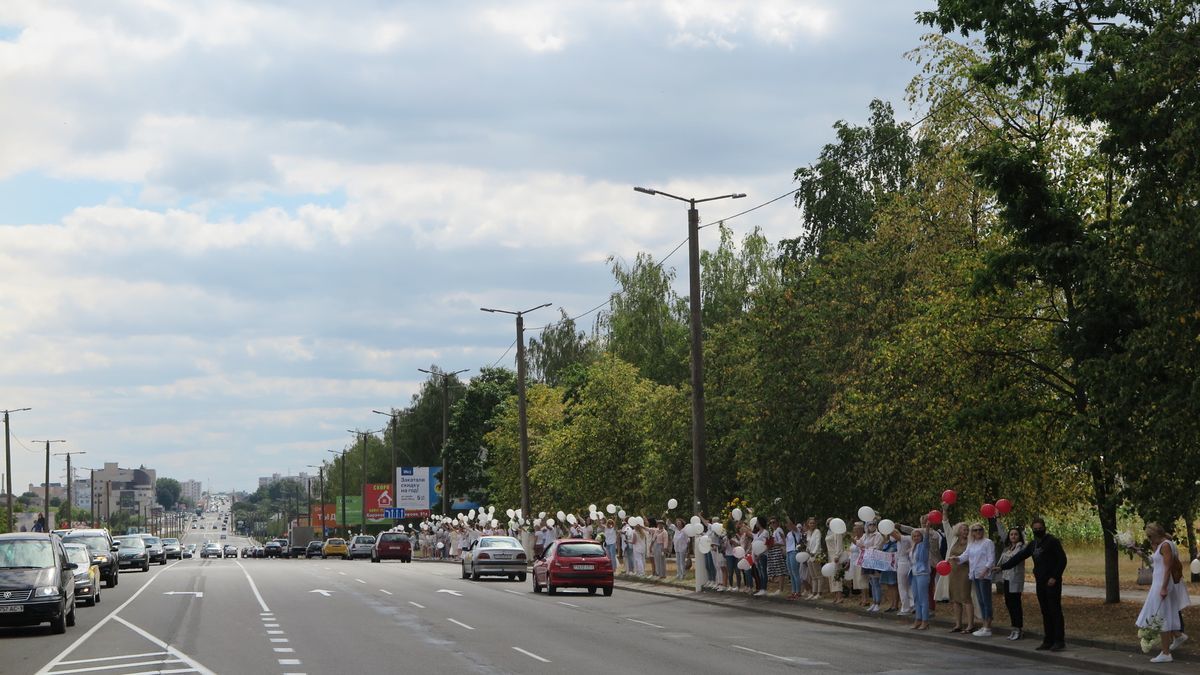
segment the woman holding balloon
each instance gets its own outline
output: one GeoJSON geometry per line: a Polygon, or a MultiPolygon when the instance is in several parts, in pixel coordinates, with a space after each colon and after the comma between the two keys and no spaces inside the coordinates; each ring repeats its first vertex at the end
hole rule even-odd
{"type": "Polygon", "coordinates": [[[846,524],[839,518],[829,518],[827,522],[828,533],[825,539],[825,547],[827,562],[822,566],[821,574],[828,582],[830,590],[833,595],[833,604],[841,604],[845,601],[844,582],[842,571],[847,560],[845,546],[846,524]]]}
{"type": "Polygon", "coordinates": [[[931,571],[930,564],[930,543],[926,538],[924,529],[914,529],[909,536],[912,544],[909,556],[909,567],[911,574],[911,583],[913,596],[915,619],[911,628],[919,630],[927,630],[930,617],[931,598],[929,588],[931,571]]]}
{"type": "Polygon", "coordinates": [[[974,631],[974,615],[971,594],[971,581],[968,574],[969,569],[965,561],[959,562],[968,545],[969,526],[963,521],[952,527],[949,522],[948,511],[949,504],[943,502],[942,518],[944,535],[947,543],[947,557],[945,562],[950,562],[950,571],[947,577],[947,589],[950,601],[953,606],[955,615],[955,625],[949,632],[954,633],[969,633],[974,631]]]}
{"type": "Polygon", "coordinates": [[[949,556],[950,562],[961,568],[965,566],[967,574],[979,605],[983,626],[975,631],[963,630],[977,637],[991,637],[992,609],[991,575],[995,559],[995,548],[993,542],[987,537],[984,526],[980,523],[973,523],[969,529],[969,539],[961,554],[949,556]]]}

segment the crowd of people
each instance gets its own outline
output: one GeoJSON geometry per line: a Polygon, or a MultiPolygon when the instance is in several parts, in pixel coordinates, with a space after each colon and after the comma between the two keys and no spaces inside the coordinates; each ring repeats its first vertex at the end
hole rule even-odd
{"type": "MultiPolygon", "coordinates": [[[[1066,647],[1061,591],[1068,558],[1059,540],[1047,531],[1044,519],[1036,518],[1030,523],[1031,541],[1022,527],[1005,527],[1000,514],[975,522],[952,523],[947,502],[940,510],[925,514],[912,526],[873,518],[853,522],[849,528],[839,519],[746,518],[738,511],[724,523],[697,516],[690,521],[589,511],[588,516],[558,513],[558,520],[543,513],[527,526],[518,516],[505,527],[495,519],[463,517],[421,523],[417,541],[428,557],[458,559],[463,548],[482,535],[531,536],[535,558],[553,541],[565,537],[597,540],[604,545],[615,570],[629,576],[667,578],[669,558],[673,561],[675,579],[683,579],[695,566],[702,566],[705,590],[786,597],[789,601],[825,600],[834,604],[857,603],[870,612],[912,616],[911,630],[928,630],[937,605],[944,604],[953,623],[950,632],[981,638],[993,636],[993,596],[1001,595],[1011,623],[1007,640],[1023,639],[1026,562],[1032,560],[1037,602],[1042,615],[1043,641],[1036,649],[1058,651],[1066,647]]],[[[1180,575],[1180,554],[1161,526],[1152,523],[1145,530],[1153,549],[1155,578],[1136,625],[1160,630],[1161,652],[1152,662],[1170,662],[1174,651],[1186,641],[1181,610],[1190,603],[1180,575]]]]}

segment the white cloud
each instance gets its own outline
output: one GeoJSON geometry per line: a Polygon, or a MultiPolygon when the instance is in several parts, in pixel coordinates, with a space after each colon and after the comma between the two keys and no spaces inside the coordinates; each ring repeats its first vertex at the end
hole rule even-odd
{"type": "Polygon", "coordinates": [[[739,45],[738,40],[747,38],[768,44],[791,47],[800,39],[818,39],[827,35],[832,28],[835,2],[799,2],[795,0],[664,0],[661,6],[663,12],[677,29],[669,38],[670,45],[694,48],[714,47],[728,52],[739,45]]]}

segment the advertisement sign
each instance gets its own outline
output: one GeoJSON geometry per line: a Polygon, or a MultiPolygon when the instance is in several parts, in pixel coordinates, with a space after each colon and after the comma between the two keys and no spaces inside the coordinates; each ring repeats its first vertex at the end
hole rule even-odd
{"type": "Polygon", "coordinates": [[[337,517],[338,505],[331,503],[324,504],[324,512],[323,514],[320,505],[313,505],[311,509],[310,516],[312,524],[317,527],[337,527],[337,517]]]}
{"type": "Polygon", "coordinates": [[[395,506],[392,494],[392,485],[385,483],[368,483],[363,485],[363,491],[366,507],[366,515],[368,522],[381,522],[385,520],[385,510],[390,509],[395,506]]]}
{"type": "Polygon", "coordinates": [[[433,507],[440,504],[440,479],[441,467],[398,467],[396,475],[396,495],[394,495],[395,507],[404,509],[407,517],[425,518],[431,515],[433,507]]]}

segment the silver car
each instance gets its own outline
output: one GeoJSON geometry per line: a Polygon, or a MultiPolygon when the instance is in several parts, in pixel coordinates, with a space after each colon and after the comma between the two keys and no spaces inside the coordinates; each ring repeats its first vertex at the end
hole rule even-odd
{"type": "Polygon", "coordinates": [[[462,578],[477,580],[482,576],[506,576],[511,580],[525,581],[527,572],[527,555],[517,539],[505,536],[485,536],[464,549],[462,563],[462,578]]]}
{"type": "Polygon", "coordinates": [[[348,552],[347,556],[349,559],[360,558],[369,558],[373,556],[375,541],[375,537],[368,535],[358,535],[351,538],[348,547],[348,552]]]}

